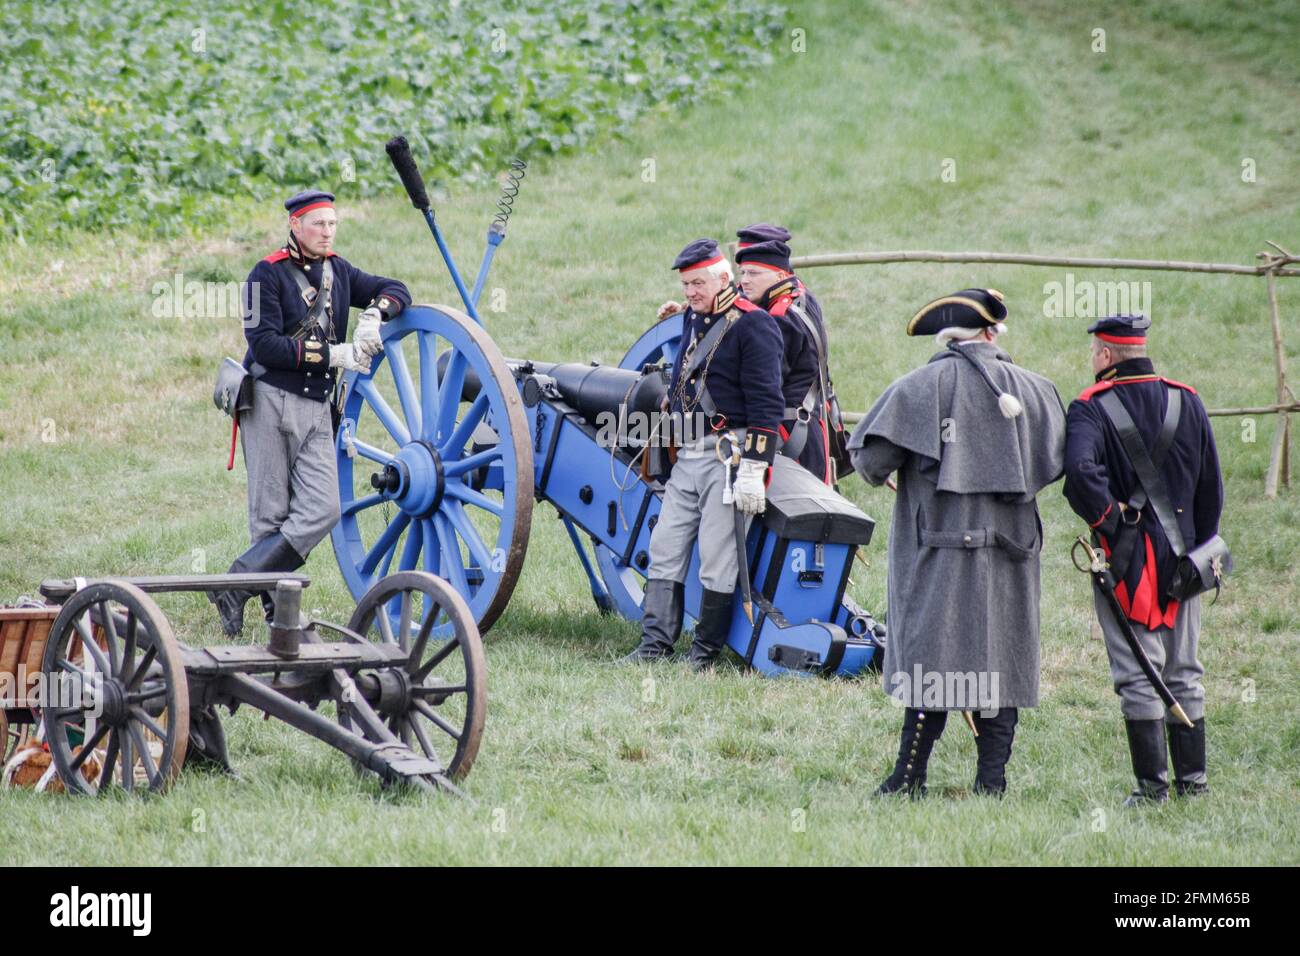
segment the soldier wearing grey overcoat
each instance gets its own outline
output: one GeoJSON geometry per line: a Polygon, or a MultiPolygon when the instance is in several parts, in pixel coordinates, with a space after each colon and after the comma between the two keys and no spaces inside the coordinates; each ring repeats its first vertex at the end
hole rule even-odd
{"type": "Polygon", "coordinates": [[[1019,708],[1037,706],[1039,686],[1039,625],[1041,525],[1034,496],[1063,475],[1065,409],[1051,381],[1016,365],[994,341],[1004,330],[1005,306],[996,290],[968,289],[928,304],[909,322],[908,335],[937,334],[944,347],[924,365],[891,384],[857,426],[848,443],[855,470],[877,486],[897,471],[897,493],[889,542],[888,637],[882,672],[886,691],[905,708],[902,740],[895,770],[878,792],[923,795],[929,752],[941,734],[949,710],[971,711],[979,753],[975,792],[1002,794],[1019,708]]]}

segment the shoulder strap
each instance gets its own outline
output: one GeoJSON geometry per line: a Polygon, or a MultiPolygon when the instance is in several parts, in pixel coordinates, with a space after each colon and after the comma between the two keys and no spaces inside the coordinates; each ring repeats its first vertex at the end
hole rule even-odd
{"type": "Polygon", "coordinates": [[[824,337],[824,330],[818,329],[807,310],[796,300],[792,300],[789,308],[800,320],[816,347],[820,364],[825,367],[828,344],[824,337]]]}
{"type": "Polygon", "coordinates": [[[1164,462],[1176,432],[1181,412],[1181,389],[1172,388],[1167,391],[1168,403],[1154,455],[1149,453],[1134,422],[1116,393],[1112,389],[1100,395],[1099,404],[1114,424],[1141,486],[1141,499],[1136,494],[1128,506],[1141,509],[1148,501],[1172,548],[1179,557],[1186,555],[1186,549],[1160,468],[1164,462]]]}
{"type": "Polygon", "coordinates": [[[679,379],[680,387],[684,388],[689,379],[701,366],[705,366],[706,374],[696,385],[695,394],[698,407],[712,420],[717,414],[717,407],[707,387],[707,367],[706,362],[722,338],[735,322],[741,318],[741,314],[730,308],[724,318],[711,328],[690,351],[689,360],[683,368],[679,379]]]}
{"type": "Polygon", "coordinates": [[[736,320],[728,318],[719,322],[702,337],[691,352],[690,359],[684,367],[681,374],[683,379],[688,378],[705,362],[708,356],[721,338],[736,320]]]}
{"type": "Polygon", "coordinates": [[[285,257],[287,270],[293,278],[304,300],[309,290],[316,294],[304,319],[291,337],[297,339],[305,338],[314,327],[319,327],[328,341],[332,323],[326,315],[326,310],[330,303],[333,279],[332,265],[327,258],[322,261],[322,273],[320,290],[316,292],[302,271],[285,257]]]}
{"type": "Polygon", "coordinates": [[[818,369],[818,379],[814,386],[818,388],[818,399],[813,407],[819,407],[828,395],[829,370],[827,366],[826,345],[819,330],[806,310],[796,302],[792,302],[789,312],[797,317],[801,322],[814,345],[817,357],[818,369]]]}

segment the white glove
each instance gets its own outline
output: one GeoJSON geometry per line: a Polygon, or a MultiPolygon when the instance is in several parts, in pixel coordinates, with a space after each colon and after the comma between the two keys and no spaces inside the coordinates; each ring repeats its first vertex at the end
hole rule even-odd
{"type": "Polygon", "coordinates": [[[383,348],[381,336],[379,332],[382,315],[377,308],[371,307],[362,312],[359,318],[352,342],[355,351],[368,357],[378,354],[383,348]]]}
{"type": "Polygon", "coordinates": [[[353,344],[346,343],[342,344],[329,346],[329,368],[341,367],[346,371],[357,371],[367,375],[371,372],[370,358],[367,354],[357,352],[353,344]]]}
{"type": "Polygon", "coordinates": [[[765,479],[768,466],[764,461],[742,458],[734,486],[734,499],[736,507],[743,513],[753,515],[763,513],[765,509],[765,479]]]}

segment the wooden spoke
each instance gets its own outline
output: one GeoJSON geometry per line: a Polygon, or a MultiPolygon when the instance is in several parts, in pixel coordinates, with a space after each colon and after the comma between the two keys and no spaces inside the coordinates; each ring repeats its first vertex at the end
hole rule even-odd
{"type": "Polygon", "coordinates": [[[133,722],[128,725],[131,737],[139,754],[150,786],[155,790],[161,788],[163,782],[161,774],[153,759],[143,735],[137,724],[133,722]]]}
{"type": "Polygon", "coordinates": [[[79,770],[84,762],[108,733],[111,728],[105,724],[101,724],[92,736],[84,742],[79,753],[74,756],[70,764],[74,771],[79,770]]]}
{"type": "Polygon", "coordinates": [[[459,638],[454,638],[449,641],[415,672],[414,676],[418,682],[422,682],[428,677],[429,673],[459,647],[459,638]]]}
{"type": "Polygon", "coordinates": [[[460,741],[463,730],[458,730],[436,713],[436,711],[422,700],[417,700],[412,703],[415,710],[416,710],[455,740],[460,741]]]}

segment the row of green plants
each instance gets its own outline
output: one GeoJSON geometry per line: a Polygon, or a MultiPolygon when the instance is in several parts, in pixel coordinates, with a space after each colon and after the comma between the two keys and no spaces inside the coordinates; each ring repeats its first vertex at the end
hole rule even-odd
{"type": "Polygon", "coordinates": [[[566,0],[562,3],[475,0],[420,3],[374,0],[305,5],[278,0],[215,0],[161,5],[149,0],[87,0],[76,5],[18,1],[0,7],[0,230],[34,238],[67,229],[135,227],[163,235],[218,214],[229,197],[278,195],[286,189],[320,184],[355,198],[393,187],[382,145],[390,136],[403,132],[432,180],[476,180],[496,173],[512,155],[530,160],[579,150],[601,135],[616,134],[651,109],[680,107],[716,90],[725,79],[770,63],[782,28],[782,8],[759,0],[566,0]]]}

